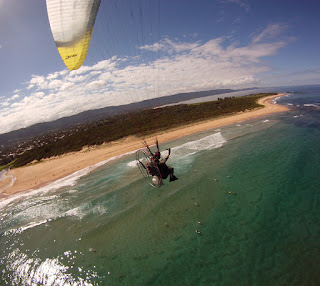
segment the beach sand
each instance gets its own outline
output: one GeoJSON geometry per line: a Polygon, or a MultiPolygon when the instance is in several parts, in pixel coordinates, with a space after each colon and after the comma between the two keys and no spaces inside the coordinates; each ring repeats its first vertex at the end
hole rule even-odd
{"type": "Polygon", "coordinates": [[[43,160],[39,162],[11,170],[6,174],[6,179],[0,182],[0,197],[8,196],[20,192],[37,189],[59,179],[67,176],[77,171],[113,157],[132,151],[139,149],[143,147],[142,140],[144,139],[152,145],[156,136],[160,143],[161,143],[199,132],[232,124],[262,116],[265,116],[274,113],[288,111],[287,107],[271,103],[272,98],[273,99],[287,94],[279,94],[261,98],[258,103],[265,106],[249,111],[241,112],[223,117],[194,124],[166,131],[160,134],[156,134],[147,138],[129,137],[118,141],[96,146],[87,147],[78,152],[69,153],[64,155],[43,160]]]}

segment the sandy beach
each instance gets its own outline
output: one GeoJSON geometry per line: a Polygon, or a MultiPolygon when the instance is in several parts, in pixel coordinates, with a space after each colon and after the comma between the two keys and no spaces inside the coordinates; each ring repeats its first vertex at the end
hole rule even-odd
{"type": "Polygon", "coordinates": [[[70,153],[64,155],[43,160],[41,162],[29,165],[8,171],[4,178],[0,182],[0,195],[2,197],[29,190],[35,190],[61,178],[65,177],[77,171],[105,160],[143,147],[142,142],[142,138],[152,145],[156,136],[161,143],[199,132],[228,125],[240,122],[246,120],[268,115],[274,113],[288,111],[287,107],[275,104],[270,101],[275,98],[286,95],[287,94],[277,94],[260,99],[258,103],[265,106],[264,107],[253,110],[230,115],[216,119],[190,125],[167,131],[161,134],[156,134],[147,138],[129,137],[118,141],[105,144],[98,146],[87,147],[78,152],[70,153]]]}

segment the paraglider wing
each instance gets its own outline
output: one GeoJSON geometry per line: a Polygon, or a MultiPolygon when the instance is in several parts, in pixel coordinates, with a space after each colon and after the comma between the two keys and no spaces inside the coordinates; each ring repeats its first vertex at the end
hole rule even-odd
{"type": "Polygon", "coordinates": [[[62,59],[69,70],[74,70],[79,68],[85,60],[88,49],[95,20],[101,0],[46,0],[48,16],[50,25],[54,40],[62,59]]]}

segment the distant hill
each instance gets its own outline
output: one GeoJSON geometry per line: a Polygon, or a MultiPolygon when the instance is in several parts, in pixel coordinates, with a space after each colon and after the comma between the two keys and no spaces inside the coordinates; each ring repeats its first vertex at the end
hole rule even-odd
{"type": "Polygon", "coordinates": [[[32,137],[36,137],[53,131],[57,131],[83,124],[106,118],[110,116],[122,114],[133,111],[156,107],[168,104],[176,103],[187,100],[213,95],[233,92],[238,90],[226,89],[217,89],[219,90],[198,91],[200,92],[181,93],[169,96],[162,97],[124,105],[107,107],[93,110],[85,111],[75,115],[62,118],[54,121],[35,124],[35,125],[6,133],[4,134],[0,134],[0,145],[6,146],[12,143],[27,139],[32,137]]]}

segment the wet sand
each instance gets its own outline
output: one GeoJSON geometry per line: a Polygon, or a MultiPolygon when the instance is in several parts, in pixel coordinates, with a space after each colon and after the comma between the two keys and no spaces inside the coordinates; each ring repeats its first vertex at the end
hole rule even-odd
{"type": "Polygon", "coordinates": [[[160,144],[172,140],[203,131],[224,126],[259,117],[275,113],[287,111],[287,107],[281,105],[273,104],[270,100],[287,94],[278,94],[262,98],[257,102],[260,104],[265,106],[263,107],[248,111],[238,113],[211,120],[209,120],[166,131],[160,134],[156,134],[147,138],[130,137],[117,141],[97,146],[85,147],[82,151],[70,153],[64,155],[43,160],[40,162],[8,171],[4,180],[0,182],[0,198],[19,192],[23,192],[31,189],[35,190],[61,178],[65,177],[77,171],[113,157],[132,151],[136,150],[143,147],[142,140],[146,140],[150,145],[154,144],[155,137],[159,139],[160,144]]]}

